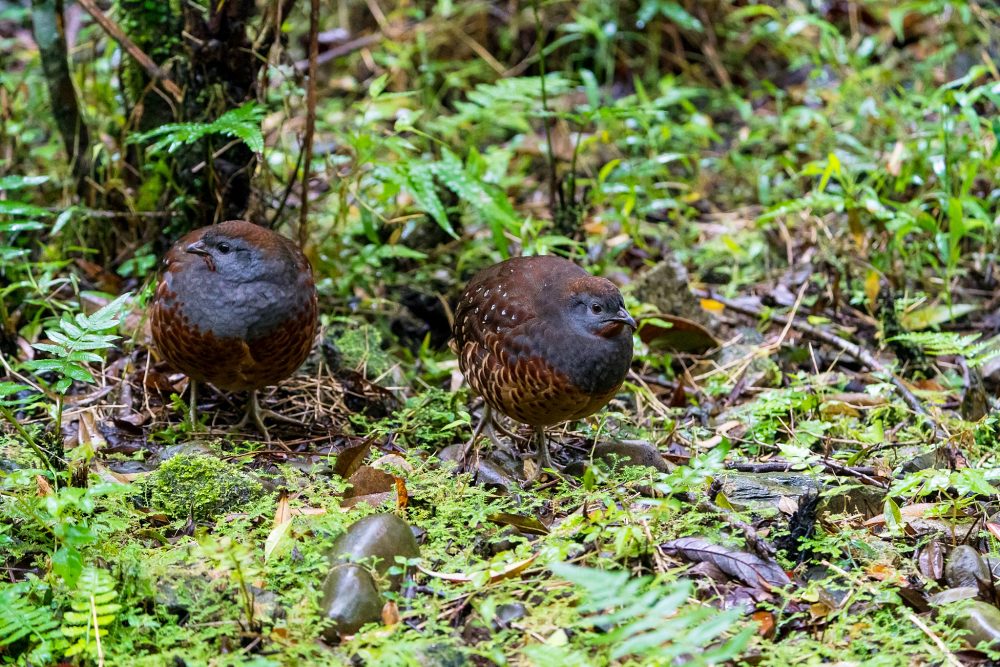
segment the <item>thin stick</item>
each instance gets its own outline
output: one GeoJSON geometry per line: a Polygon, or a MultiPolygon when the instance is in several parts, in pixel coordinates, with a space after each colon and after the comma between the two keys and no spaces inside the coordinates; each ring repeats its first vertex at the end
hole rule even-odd
{"type": "Polygon", "coordinates": [[[316,115],[318,39],[318,33],[320,6],[319,0],[311,0],[310,7],[309,48],[309,66],[306,104],[307,110],[305,135],[303,141],[303,152],[301,190],[300,219],[298,232],[299,246],[304,247],[308,239],[309,181],[313,149],[313,140],[316,121],[316,115]]]}
{"type": "Polygon", "coordinates": [[[907,611],[907,616],[910,621],[929,637],[934,644],[942,653],[946,663],[953,667],[962,667],[963,663],[959,661],[943,642],[920,618],[911,611],[907,611]]]}
{"type": "MultiPolygon", "coordinates": [[[[885,375],[895,387],[909,407],[915,412],[929,419],[935,427],[935,431],[940,431],[939,427],[921,402],[906,386],[904,382],[888,369],[869,352],[857,345],[845,340],[830,332],[779,314],[769,314],[770,319],[775,322],[792,328],[820,342],[826,343],[839,349],[874,372],[885,375]]],[[[757,307],[741,304],[704,290],[693,289],[692,293],[699,298],[710,299],[722,304],[727,308],[743,314],[758,317],[762,316],[762,310],[757,307]]]]}

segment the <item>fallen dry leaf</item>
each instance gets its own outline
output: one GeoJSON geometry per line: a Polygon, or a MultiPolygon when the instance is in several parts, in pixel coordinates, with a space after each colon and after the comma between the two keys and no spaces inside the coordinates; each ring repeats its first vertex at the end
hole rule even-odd
{"type": "MultiPolygon", "coordinates": [[[[509,564],[500,570],[490,570],[488,582],[493,583],[505,579],[519,575],[537,558],[538,554],[533,554],[529,558],[509,564]]],[[[445,573],[427,569],[418,564],[417,567],[423,573],[435,578],[456,583],[466,583],[470,582],[474,579],[473,575],[461,573],[445,573]]]]}

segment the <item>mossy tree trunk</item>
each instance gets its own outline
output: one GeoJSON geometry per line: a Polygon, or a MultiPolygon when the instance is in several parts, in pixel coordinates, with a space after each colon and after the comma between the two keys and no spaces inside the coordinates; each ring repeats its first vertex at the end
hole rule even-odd
{"type": "MultiPolygon", "coordinates": [[[[267,43],[256,52],[247,35],[247,26],[256,9],[253,0],[229,0],[204,2],[117,0],[120,22],[127,35],[158,65],[167,71],[184,95],[179,102],[164,94],[137,63],[125,55],[122,77],[131,127],[144,132],[170,122],[213,122],[221,114],[257,97],[259,69],[266,63],[267,43]]],[[[182,214],[175,219],[168,235],[173,236],[187,229],[245,215],[250,202],[252,176],[256,166],[256,157],[245,144],[226,137],[212,136],[170,154],[146,155],[141,147],[133,150],[129,157],[137,175],[135,205],[142,210],[174,210],[182,214]]]]}

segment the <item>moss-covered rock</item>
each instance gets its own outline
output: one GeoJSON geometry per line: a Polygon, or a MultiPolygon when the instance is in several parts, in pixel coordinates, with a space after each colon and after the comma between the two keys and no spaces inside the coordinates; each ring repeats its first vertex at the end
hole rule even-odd
{"type": "Polygon", "coordinates": [[[210,519],[225,512],[230,512],[261,496],[263,492],[263,486],[256,478],[239,467],[214,456],[199,454],[180,454],[166,461],[142,483],[141,490],[149,509],[166,514],[170,519],[184,519],[190,516],[197,520],[210,519]]]}

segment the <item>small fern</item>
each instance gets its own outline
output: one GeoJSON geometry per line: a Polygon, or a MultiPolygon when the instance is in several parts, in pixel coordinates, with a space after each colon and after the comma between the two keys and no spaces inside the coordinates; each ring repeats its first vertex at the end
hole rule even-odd
{"type": "Polygon", "coordinates": [[[27,656],[27,662],[31,664],[49,664],[65,649],[66,643],[59,629],[60,624],[49,607],[36,605],[32,600],[30,594],[31,586],[29,582],[20,582],[12,584],[0,585],[0,652],[9,656],[12,645],[21,641],[25,647],[19,654],[27,656]]]}
{"type": "Polygon", "coordinates": [[[739,622],[740,610],[733,609],[721,612],[709,606],[687,604],[693,593],[693,585],[690,580],[656,581],[651,577],[634,578],[626,571],[607,571],[559,563],[550,566],[556,576],[568,580],[582,589],[583,601],[579,611],[594,614],[583,619],[580,625],[599,628],[605,632],[590,636],[589,641],[594,645],[611,648],[610,659],[617,660],[630,656],[640,660],[650,660],[657,664],[714,665],[735,659],[745,647],[754,631],[752,625],[725,639],[739,622]]]}
{"type": "Polygon", "coordinates": [[[441,160],[429,164],[430,169],[437,178],[475,211],[491,229],[493,240],[499,250],[507,256],[507,243],[506,230],[518,234],[518,220],[516,212],[502,190],[484,182],[479,178],[470,173],[462,162],[454,153],[445,149],[441,160]]]}
{"type": "Polygon", "coordinates": [[[909,342],[921,347],[926,354],[934,356],[951,355],[964,357],[969,367],[979,367],[1000,355],[1000,341],[996,338],[984,338],[978,334],[962,334],[951,332],[911,332],[895,336],[889,340],[909,342]]]}
{"type": "Polygon", "coordinates": [[[89,566],[84,568],[77,582],[77,586],[70,604],[71,609],[63,614],[61,633],[72,642],[64,655],[68,657],[84,654],[96,657],[102,654],[101,640],[108,632],[107,628],[112,624],[121,608],[115,601],[118,597],[114,578],[104,569],[89,566]]]}
{"type": "Polygon", "coordinates": [[[51,354],[53,358],[26,362],[25,367],[36,373],[54,372],[60,376],[53,388],[61,394],[67,390],[74,380],[89,383],[96,381],[84,363],[101,363],[103,358],[94,351],[110,349],[119,336],[106,333],[118,326],[130,294],[126,292],[91,315],[80,313],[73,317],[66,313],[56,327],[46,330],[46,335],[51,343],[36,343],[32,345],[35,349],[51,354]]]}
{"type": "MultiPolygon", "coordinates": [[[[516,77],[503,79],[491,84],[481,83],[467,94],[467,101],[456,101],[457,114],[441,116],[430,123],[431,129],[443,136],[449,136],[466,131],[471,126],[487,123],[491,126],[527,133],[532,131],[529,117],[539,117],[543,114],[541,78],[537,77],[516,77]]],[[[548,74],[545,81],[547,96],[552,97],[568,93],[572,88],[572,82],[559,74],[548,74]]]]}
{"type": "Polygon", "coordinates": [[[133,137],[132,141],[143,142],[158,138],[148,149],[152,155],[165,149],[168,153],[172,153],[182,146],[196,142],[209,135],[219,134],[240,139],[255,153],[263,152],[264,140],[260,127],[266,110],[253,102],[248,102],[240,107],[227,112],[211,123],[170,123],[133,137]]]}

